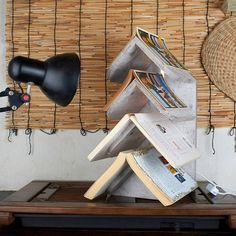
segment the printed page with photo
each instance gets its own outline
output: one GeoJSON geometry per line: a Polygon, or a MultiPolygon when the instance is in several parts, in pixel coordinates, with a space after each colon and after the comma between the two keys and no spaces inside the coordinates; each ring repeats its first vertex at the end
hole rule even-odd
{"type": "Polygon", "coordinates": [[[167,65],[183,69],[185,69],[184,67],[168,49],[164,39],[156,35],[150,33],[140,28],[137,28],[136,34],[139,39],[151,50],[162,59],[162,61],[166,63],[167,65]]]}
{"type": "Polygon", "coordinates": [[[172,108],[185,108],[187,107],[183,101],[182,102],[180,98],[178,98],[167,84],[162,74],[160,73],[152,73],[141,71],[134,70],[134,73],[136,77],[158,101],[165,109],[172,108]]]}

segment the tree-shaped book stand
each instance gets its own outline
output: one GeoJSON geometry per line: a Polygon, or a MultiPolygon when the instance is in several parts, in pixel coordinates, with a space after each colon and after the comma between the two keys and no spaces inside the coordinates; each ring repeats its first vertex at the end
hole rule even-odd
{"type": "Polygon", "coordinates": [[[136,34],[123,50],[112,63],[108,71],[108,78],[112,81],[122,83],[121,87],[108,103],[105,108],[108,118],[120,120],[107,136],[101,141],[89,155],[88,160],[93,161],[114,156],[115,161],[89,189],[85,194],[86,198],[93,199],[106,192],[110,195],[114,195],[143,198],[157,199],[165,205],[169,205],[174,203],[197,187],[197,182],[192,179],[181,167],[197,159],[201,155],[195,147],[196,129],[196,82],[188,70],[186,70],[170,52],[165,43],[164,39],[138,28],[136,34]]]}

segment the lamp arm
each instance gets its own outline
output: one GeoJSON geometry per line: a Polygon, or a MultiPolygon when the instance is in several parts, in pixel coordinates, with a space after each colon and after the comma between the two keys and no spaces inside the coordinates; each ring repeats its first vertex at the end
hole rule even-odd
{"type": "Polygon", "coordinates": [[[4,91],[0,92],[0,97],[8,97],[9,106],[3,107],[0,108],[0,112],[15,111],[22,105],[25,103],[28,103],[30,100],[30,95],[26,93],[21,93],[15,90],[11,90],[10,88],[6,88],[4,91]]]}

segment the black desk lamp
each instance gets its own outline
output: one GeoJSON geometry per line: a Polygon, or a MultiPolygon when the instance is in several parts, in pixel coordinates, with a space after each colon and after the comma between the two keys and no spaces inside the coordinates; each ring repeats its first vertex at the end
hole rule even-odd
{"type": "MultiPolygon", "coordinates": [[[[62,106],[67,106],[71,101],[76,93],[78,82],[80,78],[80,60],[77,54],[73,53],[66,53],[51,57],[45,61],[41,61],[25,57],[19,56],[12,59],[9,64],[8,69],[9,76],[14,80],[18,82],[26,83],[30,86],[33,84],[39,86],[43,93],[50,99],[55,103],[62,106]]],[[[30,98],[29,91],[26,93],[20,93],[14,90],[7,89],[0,93],[0,97],[8,96],[9,100],[9,107],[0,108],[0,112],[16,110],[24,103],[29,102],[30,98]]]]}

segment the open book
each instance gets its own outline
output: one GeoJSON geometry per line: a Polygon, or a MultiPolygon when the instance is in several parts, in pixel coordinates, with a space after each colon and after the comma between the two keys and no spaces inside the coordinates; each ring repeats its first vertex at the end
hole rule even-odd
{"type": "MultiPolygon", "coordinates": [[[[125,151],[120,153],[112,164],[104,173],[101,177],[97,179],[84,195],[87,199],[93,199],[104,193],[109,193],[111,194],[122,186],[123,182],[128,180],[130,173],[134,173],[152,195],[160,201],[164,206],[171,205],[192,191],[197,188],[197,183],[186,173],[181,169],[173,168],[164,157],[153,148],[149,148],[151,149],[133,150],[125,151]]],[[[135,191],[128,193],[132,196],[136,195],[135,191]]]]}
{"type": "Polygon", "coordinates": [[[157,72],[162,70],[171,77],[177,78],[178,77],[183,77],[185,80],[192,79],[192,77],[188,70],[182,65],[170,51],[167,47],[165,39],[156,35],[146,31],[140,28],[137,28],[136,33],[126,46],[121,52],[115,59],[111,65],[108,71],[108,79],[115,82],[123,82],[127,74],[130,69],[135,69],[139,70],[157,72]]]}
{"type": "Polygon", "coordinates": [[[191,118],[190,112],[186,105],[173,91],[167,83],[161,73],[151,73],[143,71],[134,70],[130,70],[127,77],[123,83],[120,88],[111,99],[104,108],[107,113],[107,117],[114,119],[119,119],[127,113],[133,113],[140,112],[149,102],[160,112],[169,114],[174,114],[179,113],[179,116],[183,116],[187,114],[191,118]]]}
{"type": "Polygon", "coordinates": [[[133,114],[126,114],[111,131],[97,146],[89,155],[88,158],[91,161],[97,160],[110,157],[116,157],[119,153],[130,149],[145,148],[151,145],[166,158],[169,163],[174,167],[179,167],[200,157],[200,153],[195,147],[177,127],[168,119],[160,113],[137,113],[133,114]]]}

